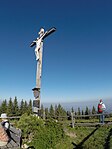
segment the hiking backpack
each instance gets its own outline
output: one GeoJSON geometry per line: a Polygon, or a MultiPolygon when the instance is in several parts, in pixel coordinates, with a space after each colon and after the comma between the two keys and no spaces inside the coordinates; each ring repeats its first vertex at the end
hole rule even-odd
{"type": "Polygon", "coordinates": [[[98,104],[98,112],[101,113],[103,112],[102,104],[98,104]]]}

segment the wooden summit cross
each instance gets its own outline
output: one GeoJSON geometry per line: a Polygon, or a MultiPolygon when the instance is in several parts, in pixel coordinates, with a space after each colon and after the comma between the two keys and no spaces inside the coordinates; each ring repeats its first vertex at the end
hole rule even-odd
{"type": "Polygon", "coordinates": [[[49,31],[44,31],[44,28],[41,28],[38,34],[39,34],[39,37],[30,44],[30,48],[31,47],[35,46],[35,52],[37,64],[36,77],[36,87],[32,89],[34,94],[35,99],[33,101],[33,112],[39,116],[40,104],[40,97],[41,81],[42,65],[42,59],[43,47],[43,43],[44,39],[52,33],[56,31],[56,28],[54,27],[48,30],[49,31]]]}

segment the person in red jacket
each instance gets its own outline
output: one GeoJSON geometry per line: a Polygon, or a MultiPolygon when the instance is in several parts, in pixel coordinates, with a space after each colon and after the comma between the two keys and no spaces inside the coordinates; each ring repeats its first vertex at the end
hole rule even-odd
{"type": "Polygon", "coordinates": [[[99,118],[100,122],[100,123],[104,123],[104,112],[106,108],[105,104],[103,102],[101,98],[100,101],[98,105],[98,112],[100,115],[100,120],[99,118]]]}

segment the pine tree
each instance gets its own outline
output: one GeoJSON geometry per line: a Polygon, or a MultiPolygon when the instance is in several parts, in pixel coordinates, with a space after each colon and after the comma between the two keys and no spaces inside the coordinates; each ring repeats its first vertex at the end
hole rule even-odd
{"type": "Polygon", "coordinates": [[[69,111],[67,111],[67,114],[68,120],[71,120],[71,112],[69,111]]]}
{"type": "Polygon", "coordinates": [[[94,106],[93,106],[92,110],[92,114],[96,114],[96,110],[94,106]]]}
{"type": "Polygon", "coordinates": [[[58,115],[57,110],[58,108],[56,104],[55,107],[54,113],[56,120],[58,115]]]}
{"type": "Polygon", "coordinates": [[[32,113],[32,100],[30,100],[28,106],[28,115],[32,113]]]}
{"type": "Polygon", "coordinates": [[[13,103],[13,114],[14,116],[18,116],[19,114],[19,108],[17,98],[16,96],[13,103]]]}
{"type": "Polygon", "coordinates": [[[48,108],[45,108],[45,115],[48,120],[49,115],[48,108]]]}
{"type": "Polygon", "coordinates": [[[74,108],[72,106],[71,111],[73,114],[74,112],[74,108]]]}
{"type": "Polygon", "coordinates": [[[84,111],[82,109],[82,115],[84,115],[84,111]]]}
{"type": "Polygon", "coordinates": [[[13,112],[12,114],[13,109],[13,105],[12,98],[10,98],[8,103],[7,110],[7,115],[9,116],[13,116],[13,112]]]}
{"type": "Polygon", "coordinates": [[[20,114],[21,116],[24,112],[24,103],[23,98],[20,103],[20,114]]]}
{"type": "Polygon", "coordinates": [[[87,106],[86,105],[85,115],[88,115],[89,114],[89,110],[87,106]]]}
{"type": "Polygon", "coordinates": [[[75,115],[77,115],[77,112],[75,110],[75,115]]]}
{"type": "MultiPolygon", "coordinates": [[[[85,115],[89,115],[89,110],[87,106],[86,105],[85,115]]],[[[87,119],[89,119],[89,117],[84,118],[87,119]]]]}
{"type": "Polygon", "coordinates": [[[49,109],[49,113],[50,117],[54,118],[52,117],[54,117],[54,112],[55,114],[54,109],[52,103],[49,109]]]}
{"type": "Polygon", "coordinates": [[[1,113],[7,113],[7,100],[6,99],[4,100],[3,101],[1,105],[1,113]]]}
{"type": "MultiPolygon", "coordinates": [[[[84,115],[84,112],[83,109],[81,114],[84,115]]],[[[82,120],[84,118],[82,115],[82,120]]]]}
{"type": "Polygon", "coordinates": [[[25,99],[24,106],[24,113],[27,113],[28,111],[28,104],[26,100],[25,99]]]}
{"type": "Polygon", "coordinates": [[[44,111],[45,113],[43,104],[41,104],[40,114],[43,119],[43,117],[46,118],[44,117],[45,115],[44,111]]]}
{"type": "Polygon", "coordinates": [[[67,118],[67,113],[66,112],[60,104],[59,104],[57,108],[57,112],[58,120],[68,119],[67,118]]]}
{"type": "Polygon", "coordinates": [[[78,106],[78,115],[81,115],[80,108],[78,106]]]}

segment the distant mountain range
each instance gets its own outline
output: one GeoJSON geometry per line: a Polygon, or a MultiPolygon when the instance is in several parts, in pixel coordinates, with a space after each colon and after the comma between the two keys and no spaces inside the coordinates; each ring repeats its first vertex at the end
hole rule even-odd
{"type": "MultiPolygon", "coordinates": [[[[90,101],[86,101],[74,102],[67,102],[63,103],[65,102],[60,103],[62,102],[58,103],[42,103],[44,107],[44,108],[48,108],[52,105],[51,104],[55,107],[55,105],[61,104],[62,107],[67,111],[71,111],[72,106],[74,110],[77,111],[79,106],[80,110],[85,110],[86,108],[86,106],[90,109],[94,108],[93,107],[93,105],[96,109],[97,111],[97,108],[99,101],[93,100],[95,101],[92,101],[88,100],[90,101]]],[[[109,100],[105,100],[103,101],[106,106],[106,112],[108,113],[112,113],[112,100],[108,99],[109,100]]]]}

